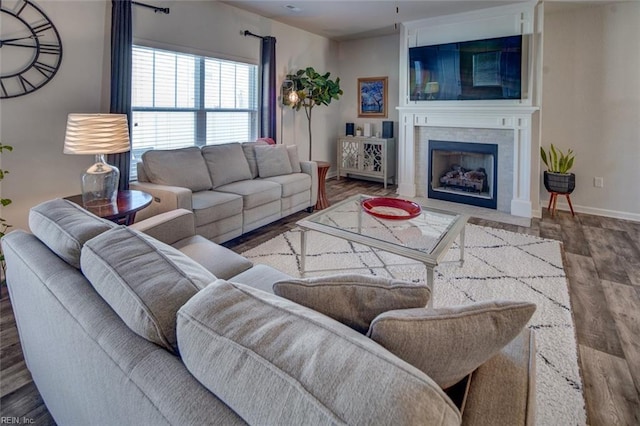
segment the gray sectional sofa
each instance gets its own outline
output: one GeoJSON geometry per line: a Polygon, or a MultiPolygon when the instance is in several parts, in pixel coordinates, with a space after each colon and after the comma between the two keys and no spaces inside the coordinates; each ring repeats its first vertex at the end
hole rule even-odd
{"type": "Polygon", "coordinates": [[[32,233],[17,229],[4,237],[1,244],[6,257],[9,291],[26,363],[49,411],[59,425],[222,425],[245,424],[268,425],[363,424],[424,425],[531,425],[534,420],[534,361],[533,333],[523,327],[536,306],[501,302],[474,305],[469,309],[426,310],[423,306],[430,296],[428,287],[381,278],[351,275],[297,280],[265,265],[257,265],[195,233],[194,213],[183,209],[163,213],[125,228],[102,220],[67,200],[55,199],[32,208],[29,221],[32,233]],[[441,384],[461,379],[463,398],[454,403],[441,384]],[[396,352],[393,342],[414,348],[413,354],[396,352]],[[408,344],[393,338],[411,329],[408,344]],[[319,306],[320,312],[304,305],[308,301],[319,306]]]}
{"type": "Polygon", "coordinates": [[[317,200],[318,181],[317,164],[313,162],[299,160],[296,146],[270,145],[263,142],[246,142],[168,150],[153,150],[145,152],[137,165],[138,181],[131,183],[131,188],[149,192],[154,198],[150,206],[137,214],[137,219],[141,220],[167,211],[183,208],[194,212],[197,234],[218,243],[224,242],[298,211],[313,208],[317,200]]]}

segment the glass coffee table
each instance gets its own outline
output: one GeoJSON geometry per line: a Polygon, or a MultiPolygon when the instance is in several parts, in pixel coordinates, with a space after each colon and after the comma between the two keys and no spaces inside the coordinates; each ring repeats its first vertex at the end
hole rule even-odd
{"type": "MultiPolygon", "coordinates": [[[[456,238],[460,236],[460,264],[464,262],[464,248],[465,226],[469,216],[422,206],[419,215],[410,219],[393,220],[379,218],[364,211],[361,202],[375,197],[360,194],[348,198],[326,209],[313,214],[296,223],[301,229],[301,272],[305,273],[305,262],[307,247],[307,231],[312,230],[418,261],[426,266],[426,283],[433,292],[434,269],[442,260],[456,238]]],[[[431,297],[429,305],[433,304],[431,297]]]]}

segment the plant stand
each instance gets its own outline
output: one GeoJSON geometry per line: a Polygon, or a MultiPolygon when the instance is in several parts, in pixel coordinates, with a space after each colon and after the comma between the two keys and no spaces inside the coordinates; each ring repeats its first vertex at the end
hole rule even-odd
{"type": "Polygon", "coordinates": [[[555,213],[558,195],[562,195],[566,196],[572,215],[575,216],[570,197],[570,195],[575,188],[575,174],[571,173],[556,173],[544,171],[544,185],[551,195],[549,202],[548,209],[552,218],[555,213]]]}
{"type": "Polygon", "coordinates": [[[572,216],[576,216],[575,215],[570,198],[570,193],[566,193],[550,192],[551,196],[549,201],[548,210],[550,213],[551,217],[553,217],[555,213],[556,209],[557,199],[558,195],[565,195],[570,208],[570,209],[572,216]]]}

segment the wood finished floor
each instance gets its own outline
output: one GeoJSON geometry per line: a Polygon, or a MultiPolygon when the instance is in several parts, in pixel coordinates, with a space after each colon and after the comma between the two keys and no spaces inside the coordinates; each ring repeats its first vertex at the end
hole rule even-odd
{"type": "MultiPolygon", "coordinates": [[[[552,219],[545,210],[542,219],[534,219],[530,228],[472,218],[470,223],[559,240],[563,242],[565,270],[567,274],[577,336],[580,366],[583,379],[588,420],[590,425],[640,425],[640,223],[582,214],[572,217],[570,213],[561,211],[552,219]]],[[[55,423],[46,409],[25,365],[10,302],[4,288],[0,305],[0,417],[6,416],[32,419],[34,425],[50,425],[55,423]]],[[[256,246],[295,226],[295,222],[308,214],[300,212],[224,244],[239,253],[256,246]]],[[[396,187],[392,186],[385,190],[381,184],[351,179],[329,179],[327,183],[327,193],[332,203],[357,193],[394,196],[396,187]]]]}

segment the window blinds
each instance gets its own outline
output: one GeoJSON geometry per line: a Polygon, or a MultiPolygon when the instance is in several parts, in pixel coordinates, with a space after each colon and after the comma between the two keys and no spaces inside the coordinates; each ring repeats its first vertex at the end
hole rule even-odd
{"type": "Polygon", "coordinates": [[[153,149],[168,149],[255,140],[257,133],[257,113],[258,85],[256,65],[205,57],[138,46],[133,47],[132,104],[132,159],[131,180],[137,179],[136,163],[145,151],[153,149]]]}

